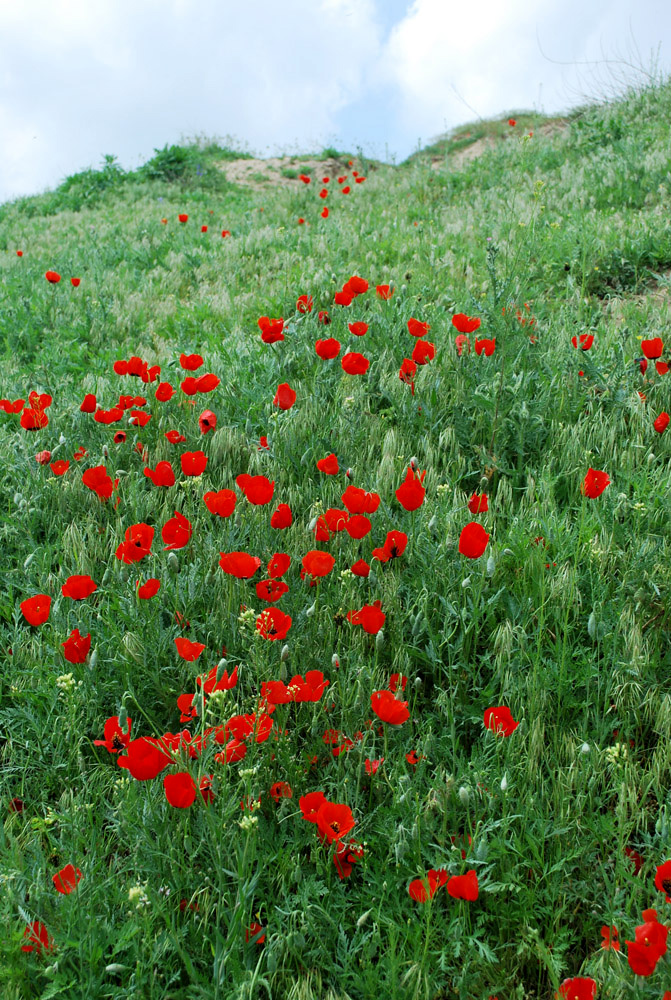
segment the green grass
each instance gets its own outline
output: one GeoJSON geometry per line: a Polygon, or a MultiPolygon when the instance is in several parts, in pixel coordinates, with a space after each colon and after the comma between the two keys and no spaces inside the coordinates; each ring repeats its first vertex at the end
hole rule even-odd
{"type": "Polygon", "coordinates": [[[558,134],[510,135],[457,172],[420,155],[398,168],[352,163],[368,179],[343,197],[333,180],[325,204],[315,185],[255,191],[229,183],[216,167],[223,150],[168,146],[132,175],[108,158],[101,170],[79,173],[52,192],[1,206],[0,396],[14,400],[35,390],[53,395],[47,428],[21,430],[19,416],[0,413],[1,492],[0,697],[2,840],[0,851],[0,995],[4,998],[341,999],[373,996],[429,1000],[552,997],[565,977],[593,976],[598,998],[658,1000],[671,985],[668,955],[647,980],[629,970],[626,945],[647,906],[669,921],[670,909],[654,885],[655,869],[671,856],[670,437],[653,431],[653,419],[671,406],[670,376],[639,372],[640,340],[668,334],[671,227],[668,221],[671,84],[665,81],[581,112],[558,134]],[[215,743],[170,770],[213,775],[214,801],[176,810],[167,803],[161,778],[135,782],[96,741],[110,715],[129,714],[133,738],[214,726],[256,708],[261,683],[321,669],[330,683],[319,702],[276,708],[274,736],[231,765],[214,763],[215,743]],[[221,572],[219,554],[239,550],[261,557],[261,575],[275,550],[293,557],[280,607],[293,621],[284,646],[255,635],[256,588],[221,572]],[[344,881],[297,803],[317,789],[351,808],[363,856],[344,881]],[[371,534],[358,542],[343,533],[317,545],[309,525],[326,507],[340,508],[348,467],[353,483],[381,495],[371,534]],[[273,503],[255,508],[240,495],[230,519],[214,518],[201,500],[207,490],[232,489],[243,471],[275,480],[273,503]],[[223,646],[239,684],[209,700],[201,717],[182,724],[175,700],[220,661],[223,646]],[[479,899],[459,902],[440,888],[429,906],[410,899],[408,885],[432,868],[478,872],[479,899]],[[78,409],[86,392],[107,410],[122,394],[145,395],[152,419],[145,428],[99,424],[78,409]],[[371,692],[387,687],[391,673],[406,675],[409,720],[399,726],[371,723],[371,692]],[[415,396],[397,374],[415,344],[405,324],[412,317],[429,322],[437,357],[417,371],[415,396]],[[113,374],[112,363],[135,355],[155,364],[178,391],[167,404],[154,400],[154,385],[113,374]],[[457,354],[451,317],[460,311],[483,319],[478,335],[497,338],[494,355],[457,354]],[[361,579],[347,571],[395,528],[409,535],[407,552],[361,579]],[[327,336],[371,359],[367,374],[353,377],[315,355],[314,342],[327,336]],[[150,557],[128,567],[114,556],[128,526],[142,521],[157,529],[150,557]],[[186,397],[180,353],[200,353],[221,384],[206,396],[186,397]],[[314,591],[299,579],[300,559],[315,546],[333,552],[336,566],[314,591]],[[412,514],[394,497],[413,457],[426,473],[424,504],[412,514]],[[84,469],[102,464],[119,483],[119,504],[103,503],[81,483],[84,469]],[[160,530],[177,509],[194,525],[190,544],[174,554],[164,551],[160,530]],[[372,638],[342,617],[379,599],[386,617],[383,632],[372,638]],[[471,561],[458,553],[460,531],[475,519],[491,534],[483,557],[471,561]],[[42,921],[56,942],[53,953],[22,953],[24,927],[42,921]],[[61,645],[74,627],[93,638],[87,663],[66,663],[61,645]],[[486,708],[507,705],[520,727],[499,738],[482,725],[486,708]],[[19,604],[38,592],[54,598],[47,624],[30,627],[19,604]],[[90,574],[99,587],[81,603],[60,596],[69,574],[90,574]],[[143,447],[150,464],[171,460],[178,482],[156,489],[143,474],[143,447]],[[69,862],[82,869],[82,881],[70,896],[56,894],[51,877],[69,862]],[[372,285],[348,307],[333,305],[333,295],[355,273],[372,285]],[[272,346],[260,342],[259,316],[284,317],[286,339],[272,346]],[[594,501],[579,491],[589,467],[608,472],[612,484],[594,501]],[[183,477],[178,455],[201,448],[209,458],[201,479],[183,477]],[[207,647],[194,664],[178,658],[173,640],[183,634],[207,647]],[[295,524],[281,532],[268,526],[278,501],[291,505],[295,524]],[[72,464],[61,478],[34,460],[44,448],[72,464]],[[353,746],[335,758],[322,736],[330,729],[349,736],[353,746]],[[134,581],[152,576],[163,584],[153,600],[137,600],[134,581]],[[283,381],[297,392],[296,406],[280,413],[272,399],[283,381]],[[622,952],[600,949],[603,924],[618,926],[622,952]],[[489,513],[473,516],[465,505],[473,492],[489,495],[489,513]],[[201,436],[197,417],[206,407],[217,414],[217,430],[201,436]],[[274,803],[268,791],[277,780],[290,783],[294,796],[274,803]],[[342,471],[326,477],[315,463],[334,451],[342,471]],[[592,332],[595,346],[577,353],[570,337],[592,332]],[[244,941],[253,920],[264,927],[264,945],[244,941]],[[295,312],[299,294],[315,298],[311,315],[295,312]],[[370,324],[365,338],[349,335],[354,319],[370,324]],[[392,299],[377,299],[374,285],[392,283],[392,299]],[[239,803],[260,796],[262,806],[250,815],[239,803]],[[168,444],[170,428],[185,434],[185,444],[168,444]],[[43,279],[48,268],[63,275],[55,287],[43,279]],[[644,858],[638,876],[625,848],[644,858]],[[363,764],[385,757],[373,778],[363,764]]]}

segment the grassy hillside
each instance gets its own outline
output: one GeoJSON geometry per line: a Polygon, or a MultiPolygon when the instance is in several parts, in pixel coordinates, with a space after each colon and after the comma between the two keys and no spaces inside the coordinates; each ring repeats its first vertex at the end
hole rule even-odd
{"type": "Polygon", "coordinates": [[[286,186],[235,184],[223,170],[238,154],[214,146],[170,147],[130,175],[108,160],[48,193],[0,206],[0,397],[1,510],[0,631],[0,787],[3,828],[0,861],[0,995],[5,998],[358,1000],[365,997],[478,1000],[553,996],[567,978],[590,977],[600,998],[660,998],[671,986],[669,953],[641,976],[629,945],[646,909],[671,920],[659,867],[671,859],[670,442],[657,418],[671,407],[671,374],[666,374],[671,256],[671,84],[665,81],[546,128],[523,117],[439,144],[395,168],[328,151],[323,160],[285,168],[286,186]],[[97,588],[82,600],[67,596],[70,576],[90,576],[97,588]],[[262,338],[260,318],[283,318],[283,339],[262,338]],[[465,139],[489,137],[477,159],[457,158],[465,139]],[[347,374],[340,362],[354,352],[371,363],[363,374],[347,374]],[[281,585],[271,583],[275,552],[292,558],[281,585]],[[617,927],[622,949],[603,948],[601,928],[617,927]],[[608,474],[609,484],[593,498],[590,469],[608,474]],[[456,342],[459,313],[481,322],[456,342]],[[243,579],[230,553],[257,556],[243,579]],[[270,518],[281,503],[293,512],[289,528],[270,518]],[[50,596],[46,621],[27,599],[50,596]],[[161,581],[153,598],[137,594],[147,580],[161,581]],[[501,706],[517,724],[496,732],[501,706]],[[380,495],[352,502],[351,485],[380,495]],[[431,325],[419,339],[408,328],[412,319],[431,325]],[[267,608],[279,608],[274,635],[268,633],[267,608]],[[176,511],[189,528],[173,533],[176,511]],[[283,383],[296,392],[281,407],[283,383]]]}

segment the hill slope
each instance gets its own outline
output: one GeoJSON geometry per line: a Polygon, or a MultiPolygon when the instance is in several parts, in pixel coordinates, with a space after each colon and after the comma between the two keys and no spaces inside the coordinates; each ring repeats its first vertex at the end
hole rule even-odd
{"type": "Polygon", "coordinates": [[[636,977],[623,951],[601,949],[603,925],[631,941],[646,907],[670,920],[662,882],[670,856],[671,700],[669,673],[670,438],[656,419],[671,407],[665,345],[669,326],[671,85],[667,82],[586,111],[556,132],[505,125],[505,137],[456,169],[444,145],[395,168],[343,155],[285,166],[286,185],[234,183],[221,168],[237,154],[215,147],[166,149],[132,176],[113,163],[70,179],[56,191],[0,207],[2,518],[0,726],[4,828],[0,993],[5,997],[293,998],[552,996],[567,977],[593,977],[603,997],[660,997],[669,984],[667,955],[650,977],[636,977]],[[97,588],[83,598],[68,578],[90,575],[97,588]]]}

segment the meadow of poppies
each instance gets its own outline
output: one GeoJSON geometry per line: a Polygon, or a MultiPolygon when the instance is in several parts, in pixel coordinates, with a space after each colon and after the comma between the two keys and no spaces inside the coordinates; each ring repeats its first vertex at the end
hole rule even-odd
{"type": "Polygon", "coordinates": [[[670,85],[662,81],[574,114],[561,132],[545,135],[542,120],[518,113],[497,145],[461,169],[421,154],[395,168],[344,153],[338,174],[302,171],[293,188],[249,190],[218,179],[211,146],[208,170],[175,178],[142,174],[99,184],[74,178],[54,192],[0,206],[1,456],[0,722],[2,841],[0,853],[0,994],[5,998],[357,1000],[371,996],[433,1000],[671,998],[671,853],[670,454],[671,375],[669,173],[670,85]]]}

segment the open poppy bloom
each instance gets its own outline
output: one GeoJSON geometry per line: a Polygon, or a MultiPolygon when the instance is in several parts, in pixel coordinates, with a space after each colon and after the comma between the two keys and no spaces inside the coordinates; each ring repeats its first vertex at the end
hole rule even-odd
{"type": "Polygon", "coordinates": [[[299,807],[304,819],[311,823],[316,823],[319,810],[323,804],[327,801],[324,793],[320,791],[316,791],[307,794],[299,799],[299,807]]]}
{"type": "Polygon", "coordinates": [[[496,733],[497,735],[510,736],[519,725],[513,718],[509,708],[503,706],[498,707],[488,708],[484,714],[484,724],[486,728],[496,733]]]}
{"type": "Polygon", "coordinates": [[[236,551],[227,554],[222,552],[220,556],[219,564],[225,574],[233,576],[239,579],[249,579],[254,576],[261,564],[260,558],[251,555],[243,551],[236,551]]]}
{"type": "Polygon", "coordinates": [[[320,471],[327,475],[334,475],[338,473],[339,469],[337,456],[333,453],[324,458],[317,461],[316,465],[319,470],[320,471]]]}
{"type": "Polygon", "coordinates": [[[89,575],[75,575],[69,577],[63,585],[61,589],[64,597],[68,597],[74,600],[83,600],[92,594],[98,587],[89,575]]]}
{"type": "Polygon", "coordinates": [[[347,845],[341,841],[334,841],[335,846],[333,857],[334,866],[341,880],[350,877],[353,869],[353,865],[360,860],[364,855],[364,849],[363,845],[357,844],[354,840],[350,840],[347,845]]]}
{"type": "Polygon", "coordinates": [[[191,806],[195,800],[197,791],[197,786],[193,777],[187,772],[177,772],[179,773],[166,775],[163,780],[165,795],[167,800],[170,805],[176,808],[187,808],[191,806]]]}
{"type": "Polygon", "coordinates": [[[616,927],[611,927],[607,925],[603,925],[601,928],[601,934],[603,939],[601,945],[602,949],[609,950],[620,951],[620,942],[617,940],[618,936],[618,932],[616,927]]]}
{"type": "Polygon", "coordinates": [[[377,600],[373,605],[365,605],[358,611],[348,611],[347,618],[352,625],[361,625],[365,632],[371,635],[376,635],[382,628],[386,619],[385,613],[381,611],[381,601],[377,600]]]}
{"type": "Polygon", "coordinates": [[[665,893],[666,903],[671,903],[671,860],[667,860],[661,865],[657,867],[654,883],[656,888],[660,891],[665,893]]]}
{"type": "Polygon", "coordinates": [[[292,618],[277,608],[271,607],[262,612],[257,619],[256,624],[256,631],[264,638],[270,640],[280,640],[286,638],[292,623],[292,618]]]}
{"type": "Polygon", "coordinates": [[[77,886],[82,877],[81,869],[75,868],[72,864],[68,864],[56,874],[52,876],[53,883],[57,891],[62,894],[67,895],[71,893],[77,886]]]}
{"type": "Polygon", "coordinates": [[[104,740],[94,740],[94,745],[103,746],[111,753],[117,753],[126,748],[130,742],[130,738],[132,721],[129,717],[127,720],[127,730],[125,731],[119,726],[119,716],[114,716],[107,719],[104,726],[104,740]]]}
{"type": "Polygon", "coordinates": [[[462,530],[460,535],[458,549],[460,553],[471,559],[478,559],[484,552],[490,536],[478,522],[469,522],[462,530]]]}
{"type": "Polygon", "coordinates": [[[581,493],[589,498],[594,499],[600,496],[611,482],[607,473],[602,471],[596,470],[590,467],[581,486],[581,493]]]}
{"type": "Polygon", "coordinates": [[[269,603],[276,603],[283,595],[289,591],[288,585],[283,581],[271,578],[266,580],[260,581],[256,584],[256,593],[258,598],[269,603]]]}
{"type": "Polygon", "coordinates": [[[629,966],[636,975],[647,977],[653,973],[659,960],[667,952],[668,927],[658,921],[656,910],[652,909],[643,910],[642,916],[645,923],[636,927],[634,941],[627,941],[629,966]]]}
{"type": "Polygon", "coordinates": [[[415,389],[414,377],[417,371],[417,364],[411,359],[405,358],[403,361],[399,370],[399,379],[406,384],[411,385],[411,392],[414,397],[415,389]]]}
{"type": "Polygon", "coordinates": [[[587,978],[575,977],[563,981],[559,989],[557,996],[565,1000],[595,1000],[597,985],[595,979],[587,978]]]}
{"type": "Polygon", "coordinates": [[[298,297],[296,308],[298,312],[303,314],[310,313],[313,308],[313,298],[309,295],[305,294],[298,297]]]}
{"type": "Polygon", "coordinates": [[[424,471],[420,474],[415,471],[411,465],[407,470],[405,479],[403,483],[395,492],[398,501],[405,510],[410,511],[417,510],[422,504],[424,500],[426,491],[422,484],[427,471],[424,471]]]}
{"type": "Polygon", "coordinates": [[[656,432],[661,434],[665,431],[669,424],[671,418],[670,418],[669,414],[663,411],[654,421],[653,426],[656,432]]]}
{"type": "Polygon", "coordinates": [[[355,823],[351,810],[346,804],[331,803],[326,799],[317,811],[316,822],[320,838],[330,843],[337,841],[350,832],[355,823]]]}
{"type": "Polygon", "coordinates": [[[268,576],[274,579],[281,578],[289,569],[291,562],[291,557],[284,553],[275,553],[267,565],[268,576]]]}
{"type": "Polygon", "coordinates": [[[165,550],[174,550],[184,548],[192,536],[192,528],[191,524],[186,517],[179,512],[175,511],[174,517],[169,519],[163,527],[161,532],[162,538],[165,543],[165,550]]]}
{"type": "Polygon", "coordinates": [[[348,328],[351,333],[356,336],[364,336],[367,332],[369,328],[368,324],[361,321],[357,321],[352,323],[348,324],[348,328]]]}
{"type": "Polygon", "coordinates": [[[642,340],[641,344],[641,348],[645,357],[649,360],[655,360],[662,356],[663,348],[663,342],[661,338],[657,337],[652,339],[642,340]]]}
{"type": "Polygon", "coordinates": [[[492,355],[495,349],[495,345],[496,343],[495,338],[490,339],[484,338],[475,338],[475,351],[478,356],[484,353],[487,357],[492,355]]]}
{"type": "Polygon", "coordinates": [[[154,535],[154,528],[145,523],[139,523],[129,527],[125,532],[124,541],[117,547],[116,557],[125,563],[129,564],[140,561],[150,554],[154,535]]]}
{"type": "Polygon", "coordinates": [[[377,510],[380,504],[380,497],[377,493],[369,492],[349,484],[340,498],[350,514],[372,514],[377,510]]]}
{"type": "Polygon", "coordinates": [[[384,564],[391,559],[400,557],[405,552],[408,542],[408,537],[406,533],[395,530],[389,531],[383,547],[374,549],[371,556],[384,564]]]}
{"type": "Polygon", "coordinates": [[[288,410],[295,404],[296,398],[296,392],[292,389],[288,383],[283,383],[278,386],[273,402],[273,404],[283,410],[288,410]]]}
{"type": "Polygon", "coordinates": [[[164,743],[153,737],[142,737],[128,743],[125,748],[127,753],[117,758],[118,766],[129,771],[134,779],[144,781],[153,779],[172,762],[172,758],[165,748],[164,743]]]}
{"type": "Polygon", "coordinates": [[[193,476],[200,476],[204,472],[207,465],[208,459],[202,450],[191,452],[185,452],[180,456],[180,461],[183,474],[188,477],[193,476]]]}
{"type": "Polygon", "coordinates": [[[396,699],[393,692],[387,689],[376,691],[371,695],[371,707],[373,712],[384,722],[394,725],[400,725],[409,719],[410,715],[407,701],[400,701],[396,699]]]}
{"type": "Polygon", "coordinates": [[[350,352],[343,356],[341,362],[341,366],[344,372],[350,375],[360,375],[365,373],[368,369],[370,365],[370,361],[361,354],[356,352],[350,352]]]}
{"type": "Polygon", "coordinates": [[[138,580],[138,585],[137,594],[138,598],[143,600],[150,599],[158,593],[162,582],[156,578],[149,578],[144,584],[140,585],[138,580]]]}
{"type": "Polygon", "coordinates": [[[340,342],[334,338],[330,338],[326,339],[321,339],[316,341],[315,348],[317,355],[323,360],[330,360],[335,358],[339,354],[341,347],[340,342]]]}
{"type": "Polygon", "coordinates": [[[217,492],[209,491],[202,497],[207,508],[212,514],[225,518],[229,517],[233,513],[237,499],[235,492],[229,489],[223,489],[217,492]]]}
{"type": "Polygon", "coordinates": [[[387,300],[391,299],[394,290],[391,286],[387,284],[381,285],[376,285],[376,293],[377,297],[383,300],[387,300]]]}
{"type": "Polygon", "coordinates": [[[175,475],[171,464],[168,460],[158,461],[155,469],[152,470],[148,465],[144,469],[144,475],[151,480],[154,486],[159,487],[169,487],[175,485],[175,475]]]}
{"type": "Polygon", "coordinates": [[[314,579],[324,577],[332,570],[335,563],[335,559],[330,553],[319,550],[311,550],[303,557],[302,564],[304,571],[314,579]]]}
{"type": "Polygon", "coordinates": [[[194,371],[203,365],[204,361],[203,357],[198,354],[187,355],[182,353],[179,360],[181,368],[188,371],[194,371]]]}
{"type": "Polygon", "coordinates": [[[408,888],[408,892],[412,899],[418,902],[425,903],[434,896],[438,888],[446,884],[448,879],[448,872],[444,869],[430,869],[425,879],[416,879],[412,880],[408,888]]]}
{"type": "Polygon", "coordinates": [[[435,346],[433,343],[419,339],[416,342],[412,352],[411,359],[414,363],[421,366],[426,364],[435,358],[435,346]]]}
{"type": "Polygon", "coordinates": [[[45,274],[45,278],[49,283],[54,284],[60,282],[61,278],[60,274],[52,270],[48,270],[45,274]]]}
{"type": "Polygon", "coordinates": [[[262,335],[262,342],[270,344],[284,340],[284,320],[280,318],[271,319],[265,315],[258,320],[258,325],[262,335]]]}
{"type": "Polygon", "coordinates": [[[26,943],[22,945],[21,950],[25,952],[34,952],[39,955],[43,951],[51,951],[54,947],[54,940],[49,934],[45,925],[39,921],[36,920],[26,926],[24,933],[24,940],[26,943]]]}
{"type": "Polygon", "coordinates": [[[479,890],[477,875],[475,870],[470,870],[466,874],[458,876],[452,876],[447,883],[447,891],[450,896],[457,899],[461,899],[469,901],[474,901],[478,900],[479,890]]]}
{"type": "Polygon", "coordinates": [[[571,338],[571,342],[574,348],[578,349],[579,348],[584,351],[591,349],[594,341],[594,335],[592,334],[583,333],[576,336],[575,335],[571,338]]]}
{"type": "Polygon", "coordinates": [[[217,416],[212,410],[204,410],[198,418],[199,427],[202,434],[205,434],[216,429],[217,421],[217,416]]]}
{"type": "Polygon", "coordinates": [[[84,637],[80,634],[79,629],[74,629],[68,638],[61,644],[63,648],[65,658],[67,662],[74,663],[84,663],[90,650],[91,642],[91,633],[84,637]]]}
{"type": "Polygon", "coordinates": [[[274,481],[269,481],[264,475],[252,476],[244,472],[236,478],[236,483],[251,504],[258,506],[266,505],[271,501],[274,493],[274,481]]]}
{"type": "Polygon", "coordinates": [[[469,334],[475,332],[481,326],[481,319],[474,317],[470,317],[462,313],[452,316],[452,324],[460,334],[469,334]]]}
{"type": "Polygon", "coordinates": [[[178,654],[181,658],[188,662],[193,662],[199,657],[205,648],[205,644],[195,642],[183,637],[179,637],[174,640],[178,654]]]}
{"type": "Polygon", "coordinates": [[[482,513],[488,511],[488,498],[486,494],[479,495],[475,493],[473,493],[468,502],[468,508],[470,513],[475,514],[482,513]]]}
{"type": "Polygon", "coordinates": [[[101,465],[89,469],[84,472],[82,476],[82,481],[85,486],[97,494],[98,497],[102,500],[110,499],[114,489],[118,484],[118,479],[114,481],[108,476],[105,465],[101,465]]]}
{"type": "Polygon", "coordinates": [[[51,604],[51,596],[43,594],[38,594],[21,602],[20,606],[23,616],[30,625],[35,626],[39,626],[45,623],[49,617],[51,604]]]}
{"type": "Polygon", "coordinates": [[[278,530],[282,530],[291,526],[293,522],[293,516],[289,504],[281,503],[271,517],[271,528],[278,530]]]}
{"type": "Polygon", "coordinates": [[[408,320],[407,326],[409,333],[416,338],[421,338],[425,336],[431,328],[429,322],[422,322],[416,319],[412,318],[408,320]]]}

